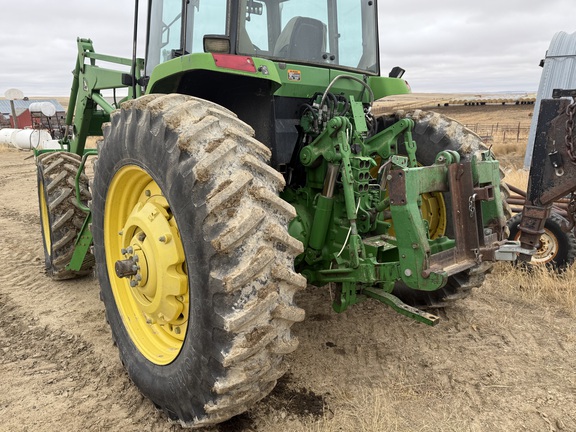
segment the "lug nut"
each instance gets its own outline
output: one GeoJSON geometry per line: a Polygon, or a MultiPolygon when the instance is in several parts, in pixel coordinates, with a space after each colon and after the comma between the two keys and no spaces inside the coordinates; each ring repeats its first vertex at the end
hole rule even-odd
{"type": "Polygon", "coordinates": [[[172,239],[172,235],[169,233],[167,233],[159,237],[159,241],[165,243],[169,243],[171,240],[172,239]]]}

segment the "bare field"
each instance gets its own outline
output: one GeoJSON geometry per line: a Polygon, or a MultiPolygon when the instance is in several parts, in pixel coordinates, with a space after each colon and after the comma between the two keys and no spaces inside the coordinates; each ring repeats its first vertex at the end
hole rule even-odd
{"type": "MultiPolygon", "coordinates": [[[[527,274],[501,263],[473,295],[439,311],[441,322],[434,329],[414,322],[371,300],[340,314],[332,313],[329,289],[308,287],[296,300],[307,312],[307,320],[292,327],[301,344],[288,358],[290,372],[280,380],[273,393],[248,412],[208,431],[226,432],[440,431],[576,431],[576,334],[575,273],[573,268],[559,277],[542,272],[527,274]]],[[[0,148],[0,375],[0,431],[111,431],[180,431],[180,426],[169,423],[131,384],[120,363],[106,323],[96,280],[90,277],[74,281],[55,282],[45,277],[37,201],[35,165],[30,153],[0,148]]],[[[487,107],[443,107],[437,110],[464,123],[480,123],[525,121],[529,126],[531,107],[487,107]]],[[[523,157],[523,150],[506,153],[512,162],[523,157]]],[[[493,149],[498,154],[498,142],[493,149]]]]}

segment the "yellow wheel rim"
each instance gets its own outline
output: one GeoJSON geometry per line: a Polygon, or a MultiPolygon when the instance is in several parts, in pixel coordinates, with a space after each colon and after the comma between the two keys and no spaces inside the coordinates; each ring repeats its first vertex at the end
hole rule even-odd
{"type": "Polygon", "coordinates": [[[115,301],[130,338],[142,355],[155,364],[167,365],[177,357],[183,345],[189,318],[189,295],[184,252],[178,228],[167,201],[159,187],[149,174],[138,166],[129,165],[120,169],[112,179],[106,199],[106,206],[104,214],[104,242],[108,272],[115,301]]]}
{"type": "MultiPolygon", "coordinates": [[[[446,232],[447,220],[447,212],[444,198],[441,192],[431,192],[429,193],[425,193],[420,196],[421,202],[421,212],[423,219],[427,221],[429,230],[429,235],[430,239],[435,239],[444,236],[446,232]]],[[[372,169],[371,174],[373,178],[377,178],[379,165],[381,161],[380,157],[376,157],[376,159],[378,166],[372,169]]],[[[390,234],[395,236],[395,232],[392,225],[390,229],[390,234]]],[[[392,220],[388,220],[388,222],[393,224],[392,220]]]]}
{"type": "MultiPolygon", "coordinates": [[[[441,192],[432,192],[420,195],[421,203],[420,211],[421,210],[422,217],[428,224],[428,231],[430,239],[436,239],[445,235],[446,231],[447,221],[446,213],[447,215],[445,201],[441,192]]],[[[395,236],[395,233],[392,220],[388,220],[392,225],[389,231],[391,235],[395,236]]]]}
{"type": "Polygon", "coordinates": [[[43,235],[44,243],[49,254],[51,254],[51,241],[50,230],[49,211],[47,203],[45,197],[44,185],[42,179],[39,183],[39,198],[41,217],[42,231],[43,235]]]}
{"type": "Polygon", "coordinates": [[[431,239],[435,239],[444,235],[446,231],[447,220],[446,215],[446,208],[444,199],[442,193],[438,192],[434,192],[430,193],[421,194],[422,205],[421,203],[421,212],[424,219],[428,222],[429,230],[429,235],[431,239]]]}

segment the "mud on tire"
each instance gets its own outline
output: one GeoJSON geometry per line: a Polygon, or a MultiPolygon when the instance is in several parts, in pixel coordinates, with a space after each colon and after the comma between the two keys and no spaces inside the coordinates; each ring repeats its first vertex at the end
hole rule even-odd
{"type": "Polygon", "coordinates": [[[278,191],[285,186],[283,177],[267,165],[271,151],[253,138],[254,131],[226,109],[207,101],[183,95],[148,95],[123,104],[122,109],[112,114],[110,124],[104,125],[104,137],[95,174],[93,208],[93,229],[98,276],[107,317],[123,363],[133,381],[141,391],[171,418],[187,426],[198,427],[217,423],[243,412],[270,392],[287,369],[282,357],[296,349],[298,342],[290,333],[291,324],[304,318],[304,311],[293,304],[293,293],[306,287],[306,279],[293,270],[294,257],[303,252],[302,244],[288,235],[287,224],[295,215],[294,208],[278,197],[278,191]],[[104,248],[107,237],[117,235],[108,225],[107,200],[118,172],[131,165],[148,174],[159,187],[169,206],[167,213],[176,220],[185,256],[186,289],[189,300],[185,336],[178,346],[179,352],[168,365],[154,362],[139,350],[124,320],[112,286],[122,286],[110,265],[110,252],[104,248]]]}
{"type": "MultiPolygon", "coordinates": [[[[46,270],[49,276],[56,280],[69,279],[84,276],[91,273],[94,265],[94,257],[88,252],[79,271],[66,270],[66,265],[70,263],[74,250],[75,242],[86,218],[86,213],[79,207],[76,199],[75,178],[81,162],[80,156],[72,153],[59,151],[40,155],[37,159],[37,172],[40,219],[44,249],[46,270]]],[[[88,182],[88,178],[83,172],[79,178],[81,202],[86,206],[91,197],[88,182]]]]}

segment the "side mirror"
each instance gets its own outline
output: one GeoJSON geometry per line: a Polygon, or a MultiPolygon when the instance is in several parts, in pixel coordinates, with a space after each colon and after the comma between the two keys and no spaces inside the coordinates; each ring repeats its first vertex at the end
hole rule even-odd
{"type": "Polygon", "coordinates": [[[389,77],[394,78],[400,78],[404,75],[405,71],[405,70],[400,67],[396,66],[390,71],[389,76],[389,77]]]}

